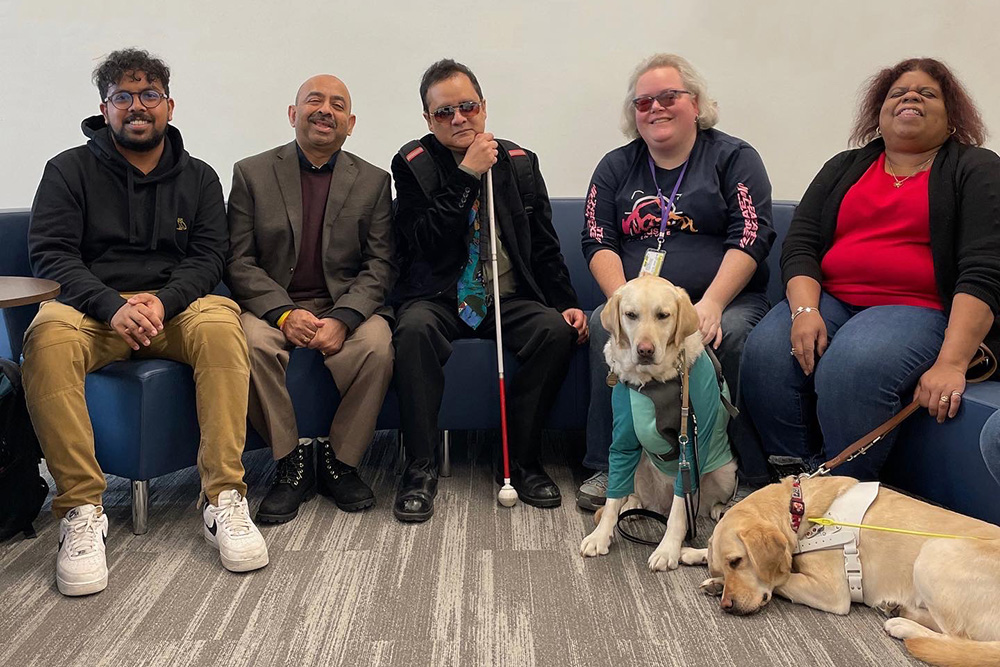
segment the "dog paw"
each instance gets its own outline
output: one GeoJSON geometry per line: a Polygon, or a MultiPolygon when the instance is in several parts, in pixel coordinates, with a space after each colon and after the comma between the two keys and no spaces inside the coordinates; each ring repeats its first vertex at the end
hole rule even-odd
{"type": "Polygon", "coordinates": [[[673,570],[678,569],[680,554],[671,549],[665,549],[657,548],[651,555],[648,560],[649,569],[654,572],[661,571],[673,570]]]}
{"type": "Polygon", "coordinates": [[[606,555],[609,551],[610,541],[610,536],[599,534],[596,531],[585,537],[580,546],[580,554],[584,557],[592,557],[600,555],[606,555]]]}
{"type": "Polygon", "coordinates": [[[729,506],[725,503],[716,503],[712,508],[710,512],[710,517],[713,521],[718,522],[722,517],[727,510],[729,506]]]}
{"type": "Polygon", "coordinates": [[[688,547],[682,547],[680,554],[680,561],[682,564],[691,566],[698,565],[707,565],[707,549],[696,549],[688,547]]]}
{"type": "Polygon", "coordinates": [[[707,595],[718,597],[723,594],[724,584],[723,578],[720,577],[716,578],[710,578],[705,580],[700,584],[699,588],[707,595]]]}
{"type": "Polygon", "coordinates": [[[903,640],[918,637],[934,637],[936,633],[914,621],[900,617],[887,619],[883,626],[886,633],[895,638],[903,640]]]}

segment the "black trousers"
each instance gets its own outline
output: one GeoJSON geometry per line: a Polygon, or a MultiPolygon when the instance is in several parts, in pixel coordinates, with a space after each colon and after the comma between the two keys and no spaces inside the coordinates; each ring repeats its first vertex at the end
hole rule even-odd
{"type": "MultiPolygon", "coordinates": [[[[452,352],[452,341],[466,338],[495,339],[494,318],[492,307],[478,328],[472,329],[459,318],[454,298],[410,302],[399,311],[393,339],[395,350],[394,376],[400,408],[404,445],[410,458],[435,458],[439,440],[438,417],[444,389],[444,366],[452,352]]],[[[505,347],[515,353],[520,366],[516,373],[507,377],[508,434],[511,458],[523,464],[537,461],[542,427],[567,371],[570,358],[576,345],[577,333],[556,310],[531,299],[513,297],[502,300],[500,307],[505,347]]],[[[496,382],[496,377],[483,377],[482,382],[496,382]]]]}

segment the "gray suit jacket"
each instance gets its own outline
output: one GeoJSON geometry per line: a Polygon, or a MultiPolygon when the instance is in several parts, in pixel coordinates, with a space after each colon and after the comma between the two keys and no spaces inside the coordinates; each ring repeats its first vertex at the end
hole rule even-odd
{"type": "MultiPolygon", "coordinates": [[[[300,170],[295,141],[288,144],[242,160],[235,164],[228,209],[232,256],[226,270],[226,281],[235,299],[243,309],[261,317],[269,311],[293,303],[287,292],[298,257],[302,230],[302,206],[300,170]]],[[[323,265],[327,287],[336,308],[351,308],[367,319],[374,313],[392,318],[392,310],[385,302],[397,275],[391,228],[391,195],[389,174],[346,151],[341,151],[333,171],[322,231],[323,265]]]]}

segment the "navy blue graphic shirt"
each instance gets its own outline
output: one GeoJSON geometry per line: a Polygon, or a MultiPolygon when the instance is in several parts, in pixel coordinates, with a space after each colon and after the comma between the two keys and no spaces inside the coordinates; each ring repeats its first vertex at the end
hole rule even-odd
{"type": "MultiPolygon", "coordinates": [[[[775,236],[772,225],[771,188],[762,160],[754,148],[744,141],[714,129],[699,130],[680,189],[670,210],[663,247],[666,254],[661,276],[688,291],[693,301],[699,300],[715,277],[726,251],[735,247],[749,254],[759,266],[743,292],[765,292],[769,272],[765,261],[775,236]]],[[[640,138],[605,155],[595,170],[587,195],[582,243],[583,252],[588,262],[599,249],[610,249],[621,257],[627,281],[638,275],[647,248],[656,248],[661,222],[661,210],[648,162],[648,149],[640,138]]],[[[656,177],[666,204],[682,168],[666,170],[656,167],[656,177]]]]}

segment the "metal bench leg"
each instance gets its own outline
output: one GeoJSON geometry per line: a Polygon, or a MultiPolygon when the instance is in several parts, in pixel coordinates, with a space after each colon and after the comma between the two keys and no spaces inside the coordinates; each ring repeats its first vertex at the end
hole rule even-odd
{"type": "Polygon", "coordinates": [[[132,532],[136,535],[141,535],[146,533],[148,529],[147,525],[148,511],[149,485],[148,480],[132,480],[131,488],[132,506],[132,532]]]}
{"type": "Polygon", "coordinates": [[[447,430],[442,430],[442,452],[440,470],[440,477],[451,477],[450,444],[450,432],[447,430]]]}

